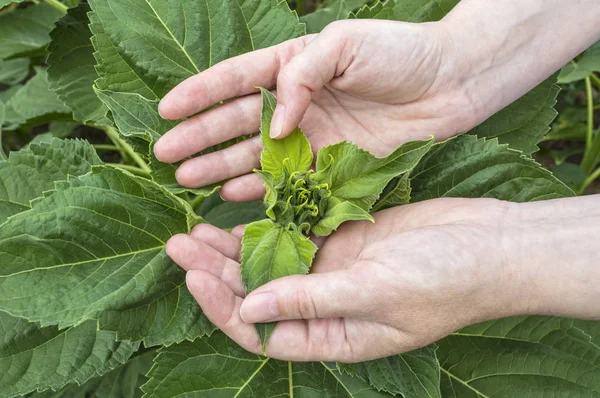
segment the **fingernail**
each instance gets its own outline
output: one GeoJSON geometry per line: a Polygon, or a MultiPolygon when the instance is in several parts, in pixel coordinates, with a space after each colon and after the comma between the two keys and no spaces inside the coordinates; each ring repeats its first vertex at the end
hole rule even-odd
{"type": "Polygon", "coordinates": [[[276,318],[279,314],[276,297],[273,293],[262,293],[248,296],[243,302],[240,308],[240,316],[245,323],[250,323],[265,322],[276,318]]]}
{"type": "Polygon", "coordinates": [[[285,118],[285,107],[282,105],[277,105],[272,118],[270,129],[270,137],[274,139],[281,135],[285,118]]]}

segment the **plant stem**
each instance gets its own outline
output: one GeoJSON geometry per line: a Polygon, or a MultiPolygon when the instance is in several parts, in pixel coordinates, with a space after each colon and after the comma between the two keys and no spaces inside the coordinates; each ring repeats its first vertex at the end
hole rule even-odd
{"type": "Polygon", "coordinates": [[[143,159],[134,151],[132,147],[120,138],[118,132],[114,128],[110,127],[103,127],[103,129],[107,135],[113,142],[117,142],[123,149],[143,171],[149,175],[152,171],[143,159]]]}
{"type": "Polygon", "coordinates": [[[148,178],[150,177],[150,174],[146,172],[140,168],[133,166],[128,165],[119,163],[106,163],[106,165],[107,165],[123,169],[128,171],[136,175],[148,178]]]}
{"type": "Polygon", "coordinates": [[[585,179],[577,193],[579,195],[581,195],[590,184],[600,177],[600,168],[596,169],[597,170],[585,179]]]}
{"type": "Polygon", "coordinates": [[[591,73],[589,77],[595,82],[599,89],[600,89],[600,78],[599,78],[594,74],[596,73],[591,73]]]}
{"type": "Polygon", "coordinates": [[[93,144],[94,148],[98,150],[119,151],[120,152],[121,152],[121,148],[120,148],[115,145],[93,144]]]}
{"type": "Polygon", "coordinates": [[[206,197],[202,195],[199,195],[190,203],[191,207],[196,211],[197,209],[203,202],[206,198],[206,197]]]}
{"type": "Polygon", "coordinates": [[[68,6],[67,6],[59,1],[57,0],[46,0],[46,3],[57,9],[63,13],[66,14],[68,11],[68,6]]]}
{"type": "Polygon", "coordinates": [[[585,175],[589,175],[593,171],[594,167],[597,162],[600,155],[600,134],[594,139],[593,135],[594,117],[594,110],[593,95],[591,83],[591,79],[589,77],[585,79],[587,98],[587,123],[586,146],[586,150],[581,165],[585,175]]]}

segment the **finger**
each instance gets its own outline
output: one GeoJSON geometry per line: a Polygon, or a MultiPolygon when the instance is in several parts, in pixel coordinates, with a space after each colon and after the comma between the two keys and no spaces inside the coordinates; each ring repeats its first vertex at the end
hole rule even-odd
{"type": "Polygon", "coordinates": [[[212,146],[240,136],[257,132],[260,126],[261,100],[260,95],[253,95],[234,100],[209,111],[182,122],[161,137],[154,147],[154,152],[157,158],[161,161],[170,163],[179,161],[212,146]]]}
{"type": "Polygon", "coordinates": [[[360,319],[367,316],[372,310],[369,295],[373,295],[373,291],[365,289],[363,282],[354,279],[348,270],[341,270],[332,272],[304,275],[294,275],[274,280],[257,289],[247,296],[241,307],[241,318],[248,323],[266,322],[290,319],[310,319],[340,317],[347,317],[360,319]]]}
{"type": "Polygon", "coordinates": [[[244,223],[243,225],[239,225],[233,228],[231,232],[231,234],[241,240],[243,236],[244,231],[246,226],[244,223]]]}
{"type": "Polygon", "coordinates": [[[238,177],[226,182],[221,189],[221,195],[226,200],[234,202],[243,202],[263,199],[265,192],[264,184],[261,178],[258,174],[253,173],[238,177]]]}
{"type": "Polygon", "coordinates": [[[191,234],[192,237],[210,246],[235,262],[239,261],[239,257],[241,246],[240,240],[229,233],[209,224],[199,224],[192,229],[191,234]]]}
{"type": "Polygon", "coordinates": [[[210,273],[203,271],[189,271],[186,276],[186,281],[188,289],[194,297],[202,309],[207,318],[218,328],[241,346],[248,351],[258,354],[262,354],[262,350],[260,344],[254,325],[244,323],[239,316],[239,310],[242,300],[221,280],[210,273]]]}
{"type": "Polygon", "coordinates": [[[288,41],[279,45],[251,52],[223,61],[200,73],[185,80],[168,93],[159,104],[159,112],[163,118],[172,120],[190,116],[210,106],[227,99],[244,95],[258,91],[254,86],[270,87],[274,86],[281,66],[286,64],[297,53],[303,49],[310,36],[305,36],[300,38],[288,41]]]}
{"type": "Polygon", "coordinates": [[[188,235],[180,234],[174,236],[167,242],[166,249],[167,254],[180,266],[187,271],[195,270],[199,270],[208,272],[219,278],[236,294],[240,296],[244,296],[245,292],[240,275],[239,264],[219,252],[208,245],[188,235]]]}
{"type": "Polygon", "coordinates": [[[192,188],[200,187],[251,172],[255,168],[259,167],[260,163],[260,155],[262,148],[262,144],[259,137],[253,137],[225,149],[185,161],[179,168],[176,173],[177,180],[181,185],[192,188]]]}
{"type": "Polygon", "coordinates": [[[272,138],[283,138],[293,131],[300,123],[312,99],[312,93],[321,89],[334,78],[341,75],[351,62],[352,57],[344,53],[347,40],[347,29],[342,29],[343,23],[333,23],[306,46],[305,50],[292,59],[288,64],[281,69],[277,81],[277,95],[278,103],[273,115],[270,132],[272,138]]]}

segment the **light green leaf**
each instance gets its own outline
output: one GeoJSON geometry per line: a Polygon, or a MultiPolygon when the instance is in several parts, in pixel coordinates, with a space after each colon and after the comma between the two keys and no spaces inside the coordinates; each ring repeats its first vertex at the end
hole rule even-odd
{"type": "Polygon", "coordinates": [[[27,0],[0,0],[0,8],[2,8],[12,3],[20,3],[27,0]]]}
{"type": "Polygon", "coordinates": [[[263,103],[261,121],[261,139],[263,143],[263,150],[261,154],[261,165],[263,172],[268,172],[277,180],[281,178],[286,178],[296,172],[306,172],[312,164],[313,158],[312,150],[310,144],[307,139],[299,128],[294,129],[292,133],[283,139],[275,140],[270,138],[270,126],[272,117],[277,104],[277,100],[273,94],[267,90],[261,89],[263,103]]]}
{"type": "Polygon", "coordinates": [[[406,174],[401,177],[396,178],[390,182],[383,192],[380,199],[373,207],[371,211],[372,213],[383,210],[385,209],[410,203],[411,195],[411,188],[409,174],[406,174]]]}
{"type": "Polygon", "coordinates": [[[11,86],[15,84],[19,83],[25,79],[29,73],[30,62],[30,58],[19,58],[11,60],[0,61],[0,84],[11,86]]]}
{"type": "Polygon", "coordinates": [[[125,362],[137,348],[139,344],[116,341],[114,333],[96,330],[96,322],[88,321],[75,327],[59,330],[55,327],[42,328],[25,320],[0,312],[0,332],[3,337],[0,343],[0,397],[10,397],[48,388],[59,389],[71,382],[83,383],[92,378],[101,375],[125,362]]]}
{"type": "Polygon", "coordinates": [[[577,61],[572,62],[563,67],[558,77],[558,83],[566,84],[585,79],[587,77],[592,73],[596,72],[600,72],[600,41],[598,41],[584,52],[580,59],[577,61]]]}
{"type": "Polygon", "coordinates": [[[262,201],[244,202],[231,202],[225,201],[220,197],[219,193],[215,192],[203,201],[197,212],[205,221],[221,229],[229,229],[241,224],[248,224],[252,222],[261,220],[265,218],[265,206],[262,201]]]}
{"type": "Polygon", "coordinates": [[[319,151],[317,161],[317,172],[312,176],[316,180],[328,184],[333,197],[351,202],[364,210],[369,211],[385,187],[392,179],[412,170],[433,145],[433,139],[426,141],[416,141],[405,143],[389,155],[383,158],[378,158],[353,144],[346,142],[335,144],[324,148],[319,151]]]}
{"type": "Polygon", "coordinates": [[[164,250],[166,241],[176,233],[189,233],[192,226],[201,221],[193,212],[189,204],[153,182],[110,167],[94,166],[90,174],[57,184],[56,191],[46,193],[44,198],[34,202],[32,210],[16,215],[3,224],[0,230],[0,253],[5,260],[0,272],[0,310],[46,325],[56,324],[60,327],[75,325],[87,319],[98,319],[99,330],[117,331],[119,340],[143,341],[146,346],[171,343],[196,338],[215,329],[203,316],[196,302],[185,287],[184,272],[168,258],[164,250]],[[36,286],[35,292],[29,288],[32,284],[36,286]]]}
{"type": "MultiPolygon", "coordinates": [[[[2,132],[3,125],[5,117],[5,107],[4,103],[0,100],[0,161],[3,161],[7,159],[7,157],[3,147],[2,132]]],[[[2,216],[0,210],[0,223],[2,222],[1,218],[2,216]]]]}
{"type": "Polygon", "coordinates": [[[66,138],[72,135],[74,131],[81,124],[74,122],[62,122],[59,121],[55,122],[51,122],[49,126],[49,132],[53,137],[60,138],[66,138]]]}
{"type": "Polygon", "coordinates": [[[436,345],[432,345],[403,354],[370,361],[352,364],[337,364],[340,370],[368,382],[379,391],[384,391],[407,398],[419,398],[424,397],[437,398],[441,397],[440,386],[440,366],[436,356],[436,345]]]}
{"type": "Polygon", "coordinates": [[[312,228],[312,232],[317,236],[328,236],[334,231],[343,223],[347,221],[367,220],[374,221],[372,216],[364,209],[348,201],[343,201],[335,197],[329,198],[327,209],[325,213],[318,223],[312,228]]]}
{"type": "Polygon", "coordinates": [[[6,123],[14,125],[35,124],[43,124],[62,115],[64,118],[71,113],[71,109],[64,105],[54,92],[49,89],[48,79],[46,70],[41,68],[36,68],[36,75],[17,91],[10,98],[6,103],[6,123]]]}
{"type": "Polygon", "coordinates": [[[91,145],[85,141],[73,140],[63,140],[56,139],[45,143],[33,143],[26,149],[16,152],[11,152],[8,161],[0,163],[0,223],[4,222],[8,217],[26,210],[30,209],[30,201],[41,196],[43,192],[54,188],[54,181],[65,180],[68,175],[79,176],[88,173],[93,165],[99,165],[103,163],[91,145]]]}
{"type": "Polygon", "coordinates": [[[353,17],[361,19],[379,19],[394,20],[408,22],[426,22],[437,21],[443,18],[460,0],[387,0],[385,3],[377,2],[372,7],[367,5],[359,10],[353,17]]]}
{"type": "Polygon", "coordinates": [[[47,4],[43,3],[25,8],[21,8],[9,13],[0,15],[0,60],[10,57],[42,48],[46,46],[50,41],[49,33],[53,29],[55,21],[59,19],[62,15],[60,11],[47,4]]]}
{"type": "Polygon", "coordinates": [[[155,365],[149,373],[150,381],[142,387],[146,398],[164,398],[178,396],[215,398],[230,397],[258,397],[263,398],[292,397],[374,398],[391,396],[384,393],[380,393],[361,380],[339,372],[334,364],[319,362],[295,363],[279,361],[259,356],[245,351],[222,333],[215,333],[211,337],[162,348],[155,360],[155,365]]]}
{"type": "Polygon", "coordinates": [[[438,356],[442,367],[442,393],[444,397],[459,398],[471,398],[554,397],[562,396],[591,397],[600,397],[600,346],[598,342],[600,327],[598,322],[575,321],[566,319],[541,317],[518,317],[494,321],[468,327],[457,332],[439,342],[438,356]]]}
{"type": "Polygon", "coordinates": [[[573,192],[533,160],[505,145],[499,145],[497,139],[479,139],[470,135],[463,135],[434,146],[410,175],[413,201],[420,201],[443,197],[479,198],[483,197],[522,202],[572,196],[573,192]]]}
{"type": "Polygon", "coordinates": [[[539,149],[537,145],[550,130],[549,125],[558,113],[553,108],[556,103],[556,98],[560,89],[556,84],[556,76],[552,76],[525,95],[503,109],[469,132],[475,136],[488,138],[497,137],[501,144],[507,144],[512,148],[522,151],[526,154],[531,154],[539,149]]]}
{"type": "MultiPolygon", "coordinates": [[[[242,280],[246,288],[246,294],[250,292],[272,280],[295,274],[307,274],[317,250],[316,245],[299,231],[287,229],[267,219],[246,225],[242,241],[241,260],[241,272],[242,280]]],[[[269,337],[274,328],[274,324],[257,324],[256,327],[264,350],[269,337]]]]}
{"type": "Polygon", "coordinates": [[[83,123],[92,123],[98,125],[111,125],[110,121],[106,116],[108,110],[98,98],[93,89],[94,80],[98,78],[95,68],[95,59],[93,55],[94,51],[90,40],[91,35],[87,13],[90,10],[88,4],[82,3],[78,7],[69,9],[68,14],[59,20],[56,27],[50,34],[52,41],[48,48],[50,54],[47,61],[49,66],[48,71],[49,88],[56,93],[61,100],[73,110],[73,118],[83,123]]]}
{"type": "Polygon", "coordinates": [[[40,393],[29,395],[28,398],[141,398],[143,394],[140,387],[149,380],[145,375],[150,371],[155,351],[151,351],[138,355],[134,355],[130,360],[101,377],[97,377],[88,381],[82,385],[70,384],[58,391],[47,391],[40,393]]]}

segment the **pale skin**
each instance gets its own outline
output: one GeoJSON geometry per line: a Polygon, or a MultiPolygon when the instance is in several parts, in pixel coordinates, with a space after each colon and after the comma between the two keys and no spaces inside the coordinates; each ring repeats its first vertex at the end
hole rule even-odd
{"type": "MultiPolygon", "coordinates": [[[[386,210],[375,215],[376,222],[348,222],[320,245],[311,274],[277,279],[245,296],[239,273],[241,226],[228,233],[207,225],[196,226],[190,235],[177,235],[167,243],[167,253],[187,271],[187,285],[209,320],[248,351],[262,353],[253,323],[280,320],[267,346],[267,355],[278,359],[301,360],[362,361],[404,352],[433,342],[458,329],[477,322],[514,315],[537,314],[600,319],[600,271],[595,248],[600,231],[600,196],[517,204],[488,199],[439,199],[386,210]]],[[[277,87],[278,106],[271,127],[272,134],[281,139],[299,123],[315,150],[344,139],[383,156],[405,141],[433,136],[439,141],[470,129],[522,95],[600,38],[600,8],[595,0],[500,1],[463,0],[443,21],[418,25],[385,21],[344,21],[332,24],[322,32],[222,62],[180,84],[162,100],[159,110],[166,119],[189,117],[222,100],[240,97],[179,124],[156,144],[155,152],[160,161],[175,162],[216,144],[258,130],[261,102],[254,86],[277,87]]],[[[222,188],[223,197],[231,201],[259,200],[265,192],[260,179],[250,171],[259,165],[260,140],[252,138],[222,151],[185,161],[176,176],[182,185],[196,187],[231,178],[222,188]]]]}

